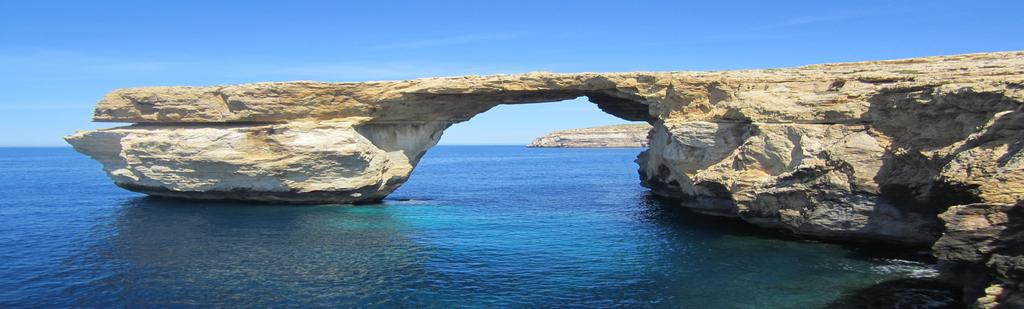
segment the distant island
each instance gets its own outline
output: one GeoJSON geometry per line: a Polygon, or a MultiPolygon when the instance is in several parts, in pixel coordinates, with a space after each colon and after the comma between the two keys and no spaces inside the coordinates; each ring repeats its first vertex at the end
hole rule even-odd
{"type": "Polygon", "coordinates": [[[527,147],[587,148],[630,148],[647,147],[648,143],[647,135],[652,126],[643,122],[639,124],[623,124],[555,131],[537,138],[530,143],[527,147]]]}

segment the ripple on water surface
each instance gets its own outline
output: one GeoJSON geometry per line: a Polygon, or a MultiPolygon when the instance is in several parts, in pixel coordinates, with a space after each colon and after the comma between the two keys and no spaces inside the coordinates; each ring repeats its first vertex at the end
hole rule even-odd
{"type": "Polygon", "coordinates": [[[186,306],[416,306],[420,307],[481,306],[637,306],[707,308],[811,308],[826,305],[847,291],[863,289],[883,281],[931,274],[929,265],[902,260],[866,257],[842,246],[774,237],[733,221],[693,215],[650,197],[637,182],[635,159],[638,149],[546,149],[515,147],[438,147],[430,151],[409,182],[381,206],[284,206],[194,202],[149,198],[115,188],[102,174],[98,165],[68,149],[0,149],[0,243],[0,305],[7,307],[34,305],[99,307],[157,305],[186,306]]]}

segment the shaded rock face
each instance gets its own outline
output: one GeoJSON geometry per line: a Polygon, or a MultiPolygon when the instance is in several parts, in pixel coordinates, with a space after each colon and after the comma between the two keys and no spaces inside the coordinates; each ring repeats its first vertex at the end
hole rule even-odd
{"type": "MultiPolygon", "coordinates": [[[[97,159],[118,186],[148,194],[189,198],[318,203],[377,202],[405,181],[423,153],[436,143],[444,129],[498,105],[560,101],[585,96],[602,110],[626,120],[650,122],[649,148],[637,158],[641,183],[660,195],[682,199],[681,205],[708,214],[738,217],[755,224],[822,238],[929,245],[946,230],[942,248],[967,248],[955,240],[968,231],[955,223],[962,207],[996,211],[995,205],[1016,205],[1024,196],[1024,52],[1004,52],[884,61],[814,65],[797,68],[711,72],[610,73],[494,75],[357,83],[289,82],[200,87],[154,87],[113,90],[95,107],[94,120],[137,123],[131,126],[75,133],[66,139],[79,151],[97,159]],[[945,228],[938,219],[940,212],[947,221],[945,228]]],[[[1012,265],[1017,262],[992,255],[971,259],[958,254],[939,255],[951,265],[979,266],[995,272],[1001,289],[1019,290],[1012,265]]],[[[1002,231],[991,237],[994,243],[1019,244],[1018,238],[1007,238],[1002,231]]]]}
{"type": "Polygon", "coordinates": [[[550,147],[573,148],[633,148],[646,147],[648,142],[648,134],[652,127],[647,124],[624,124],[556,131],[534,139],[527,147],[550,147]]]}
{"type": "MultiPolygon", "coordinates": [[[[1024,136],[1019,64],[1006,75],[984,77],[983,70],[960,61],[962,76],[933,79],[936,67],[957,65],[953,62],[918,59],[898,62],[915,68],[891,68],[891,76],[876,72],[861,76],[835,76],[833,83],[806,83],[787,80],[774,83],[760,81],[709,84],[705,94],[679,110],[697,110],[693,115],[684,113],[656,121],[648,150],[638,158],[642,182],[657,193],[687,200],[684,205],[705,213],[740,217],[755,224],[786,229],[798,234],[823,237],[862,239],[921,244],[931,244],[943,229],[934,218],[951,205],[981,202],[1012,203],[1024,197],[1024,155],[1020,150],[1024,136]],[[930,68],[916,67],[930,62],[930,68]]],[[[867,71],[881,63],[857,63],[867,71]]]]}
{"type": "Polygon", "coordinates": [[[980,203],[954,206],[939,216],[945,223],[946,230],[942,237],[933,245],[933,252],[945,269],[945,274],[964,284],[964,297],[978,308],[1024,308],[1024,247],[1024,201],[1016,204],[980,203]]]}

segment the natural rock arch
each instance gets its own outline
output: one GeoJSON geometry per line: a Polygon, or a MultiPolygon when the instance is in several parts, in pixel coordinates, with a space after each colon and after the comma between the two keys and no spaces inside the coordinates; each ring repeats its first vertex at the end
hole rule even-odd
{"type": "Polygon", "coordinates": [[[115,90],[97,104],[93,120],[136,123],[129,126],[75,133],[65,139],[77,149],[97,160],[118,186],[153,195],[187,198],[310,203],[354,203],[379,201],[405,181],[425,151],[436,143],[444,129],[498,105],[558,101],[585,96],[610,115],[653,123],[649,148],[637,158],[641,182],[656,194],[687,200],[682,205],[703,213],[736,216],[755,224],[821,238],[929,245],[945,230],[933,249],[948,275],[963,276],[969,303],[1024,305],[1018,274],[1024,272],[1019,239],[1024,180],[1024,51],[884,61],[817,65],[785,69],[712,72],[532,74],[433,78],[404,81],[353,83],[288,82],[204,87],[156,87],[115,90]]]}
{"type": "Polygon", "coordinates": [[[925,244],[932,242],[940,229],[935,214],[954,204],[969,202],[1013,203],[1022,198],[1024,186],[1020,149],[1024,68],[1020,53],[994,53],[890,61],[830,64],[786,69],[710,72],[531,74],[432,78],[404,81],[352,83],[293,82],[201,87],[153,87],[115,90],[97,104],[93,120],[136,123],[130,126],[76,133],[66,139],[79,151],[99,160],[117,185],[147,194],[187,198],[309,203],[362,203],[379,201],[403,183],[426,150],[437,142],[444,129],[500,104],[526,104],[586,97],[603,111],[624,119],[653,123],[650,146],[638,159],[641,181],[657,194],[690,200],[685,205],[703,213],[738,216],[756,224],[814,236],[925,244]],[[939,125],[943,130],[921,129],[928,125],[939,125]]]}

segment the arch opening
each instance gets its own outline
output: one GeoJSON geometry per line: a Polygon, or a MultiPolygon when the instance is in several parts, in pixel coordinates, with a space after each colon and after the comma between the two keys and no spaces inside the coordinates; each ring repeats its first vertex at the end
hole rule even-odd
{"type": "Polygon", "coordinates": [[[597,104],[594,97],[580,97],[551,102],[499,104],[474,116],[469,120],[455,123],[446,129],[437,145],[524,145],[541,136],[557,131],[623,124],[646,123],[638,113],[647,113],[647,106],[633,101],[615,102],[606,95],[596,99],[604,103],[597,104]]]}

